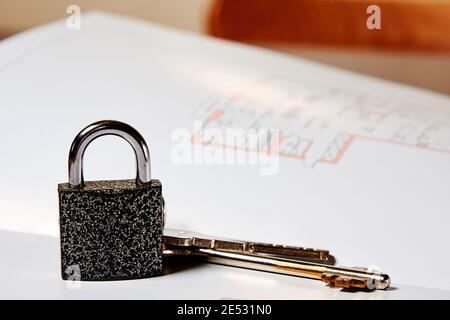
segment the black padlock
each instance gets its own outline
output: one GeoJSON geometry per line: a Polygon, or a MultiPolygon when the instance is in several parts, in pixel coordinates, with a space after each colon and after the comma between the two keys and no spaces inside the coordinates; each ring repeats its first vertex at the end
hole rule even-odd
{"type": "Polygon", "coordinates": [[[132,279],[162,275],[163,196],[160,180],[151,179],[149,150],[143,138],[132,126],[117,121],[105,120],[90,124],[78,134],[72,144],[69,155],[69,183],[58,184],[60,215],[61,258],[62,275],[63,279],[95,280],[117,280],[132,279]],[[133,148],[136,156],[137,170],[137,178],[133,180],[83,181],[83,156],[86,148],[94,139],[104,135],[114,135],[124,138],[133,148]],[[78,273],[74,278],[74,270],[78,273]]]}

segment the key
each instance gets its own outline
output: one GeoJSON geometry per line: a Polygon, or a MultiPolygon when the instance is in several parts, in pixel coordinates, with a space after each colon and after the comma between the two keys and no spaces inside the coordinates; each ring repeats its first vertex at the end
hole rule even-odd
{"type": "Polygon", "coordinates": [[[167,246],[187,248],[192,247],[202,249],[212,249],[223,252],[245,253],[287,257],[308,259],[312,260],[325,261],[330,260],[329,251],[325,250],[292,246],[254,242],[227,239],[208,236],[197,233],[185,231],[169,229],[164,229],[163,244],[167,246]]]}
{"type": "Polygon", "coordinates": [[[375,272],[369,272],[366,268],[354,267],[353,268],[332,266],[318,263],[290,259],[278,257],[265,257],[257,255],[249,255],[236,253],[224,252],[208,249],[198,249],[199,253],[204,255],[209,263],[213,263],[245,268],[276,273],[313,278],[318,279],[333,287],[366,289],[370,290],[379,289],[387,289],[390,285],[390,277],[386,274],[375,272]]]}
{"type": "Polygon", "coordinates": [[[351,268],[334,266],[301,260],[297,252],[309,259],[314,256],[317,260],[327,260],[329,256],[329,251],[323,250],[248,242],[222,239],[218,239],[189,232],[165,229],[163,238],[164,248],[164,257],[183,256],[189,256],[200,257],[207,262],[218,264],[255,270],[318,279],[332,287],[365,289],[369,290],[380,289],[388,289],[391,281],[388,275],[380,272],[370,271],[366,268],[356,267],[351,268]]]}
{"type": "Polygon", "coordinates": [[[365,289],[369,290],[382,289],[387,289],[390,285],[391,280],[387,274],[369,271],[367,268],[355,267],[351,268],[334,266],[305,261],[258,254],[249,254],[221,251],[201,248],[183,249],[176,248],[172,249],[166,247],[164,251],[164,257],[179,256],[179,255],[202,257],[206,262],[223,265],[243,268],[261,271],[318,279],[326,283],[331,287],[365,289]]]}

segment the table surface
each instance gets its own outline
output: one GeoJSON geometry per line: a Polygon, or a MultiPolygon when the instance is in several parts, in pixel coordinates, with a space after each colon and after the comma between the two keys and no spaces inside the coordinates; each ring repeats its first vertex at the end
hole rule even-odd
{"type": "Polygon", "coordinates": [[[58,238],[54,237],[7,231],[0,231],[0,251],[3,255],[2,260],[9,262],[0,264],[0,299],[375,299],[450,299],[450,291],[409,286],[393,286],[388,291],[358,292],[351,292],[341,289],[327,287],[322,281],[209,264],[187,265],[185,269],[178,266],[167,267],[163,276],[148,279],[108,282],[74,282],[61,280],[59,268],[59,247],[58,238]]]}

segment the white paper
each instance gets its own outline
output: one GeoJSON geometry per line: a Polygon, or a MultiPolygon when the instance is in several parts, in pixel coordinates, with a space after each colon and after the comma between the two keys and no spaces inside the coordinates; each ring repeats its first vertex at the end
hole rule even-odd
{"type": "MultiPolygon", "coordinates": [[[[450,268],[448,225],[450,221],[450,99],[446,96],[352,73],[269,51],[169,29],[133,19],[97,13],[83,15],[82,30],[67,30],[64,20],[0,41],[0,138],[2,150],[0,160],[0,229],[58,236],[58,214],[57,183],[67,181],[67,159],[69,147],[77,132],[91,122],[102,119],[116,119],[132,124],[147,140],[151,153],[153,177],[161,180],[169,212],[166,226],[241,239],[309,246],[329,249],[341,265],[376,266],[391,275],[394,283],[450,290],[450,278],[444,276],[450,268]],[[237,152],[246,159],[243,164],[204,164],[225,152],[223,147],[208,148],[198,143],[192,144],[192,154],[200,155],[199,164],[178,164],[176,135],[182,128],[193,134],[198,122],[205,124],[204,129],[253,128],[281,130],[280,158],[259,153],[249,164],[252,151],[237,152]],[[435,272],[437,262],[442,272],[435,272]]],[[[87,180],[129,178],[135,175],[134,155],[127,144],[116,138],[104,137],[91,145],[86,153],[84,172],[87,180]]]]}

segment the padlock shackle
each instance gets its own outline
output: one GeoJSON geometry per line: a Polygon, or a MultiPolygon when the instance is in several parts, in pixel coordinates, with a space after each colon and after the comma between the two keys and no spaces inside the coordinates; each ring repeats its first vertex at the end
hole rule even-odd
{"type": "Polygon", "coordinates": [[[90,124],[77,134],[70,148],[68,163],[69,173],[69,186],[82,188],[84,184],[83,171],[83,161],[84,153],[87,147],[92,141],[101,136],[108,135],[113,135],[118,136],[126,140],[132,147],[135,153],[137,166],[136,184],[139,185],[151,181],[151,171],[150,154],[146,142],[139,132],[129,125],[118,121],[110,120],[103,120],[90,124]]]}

